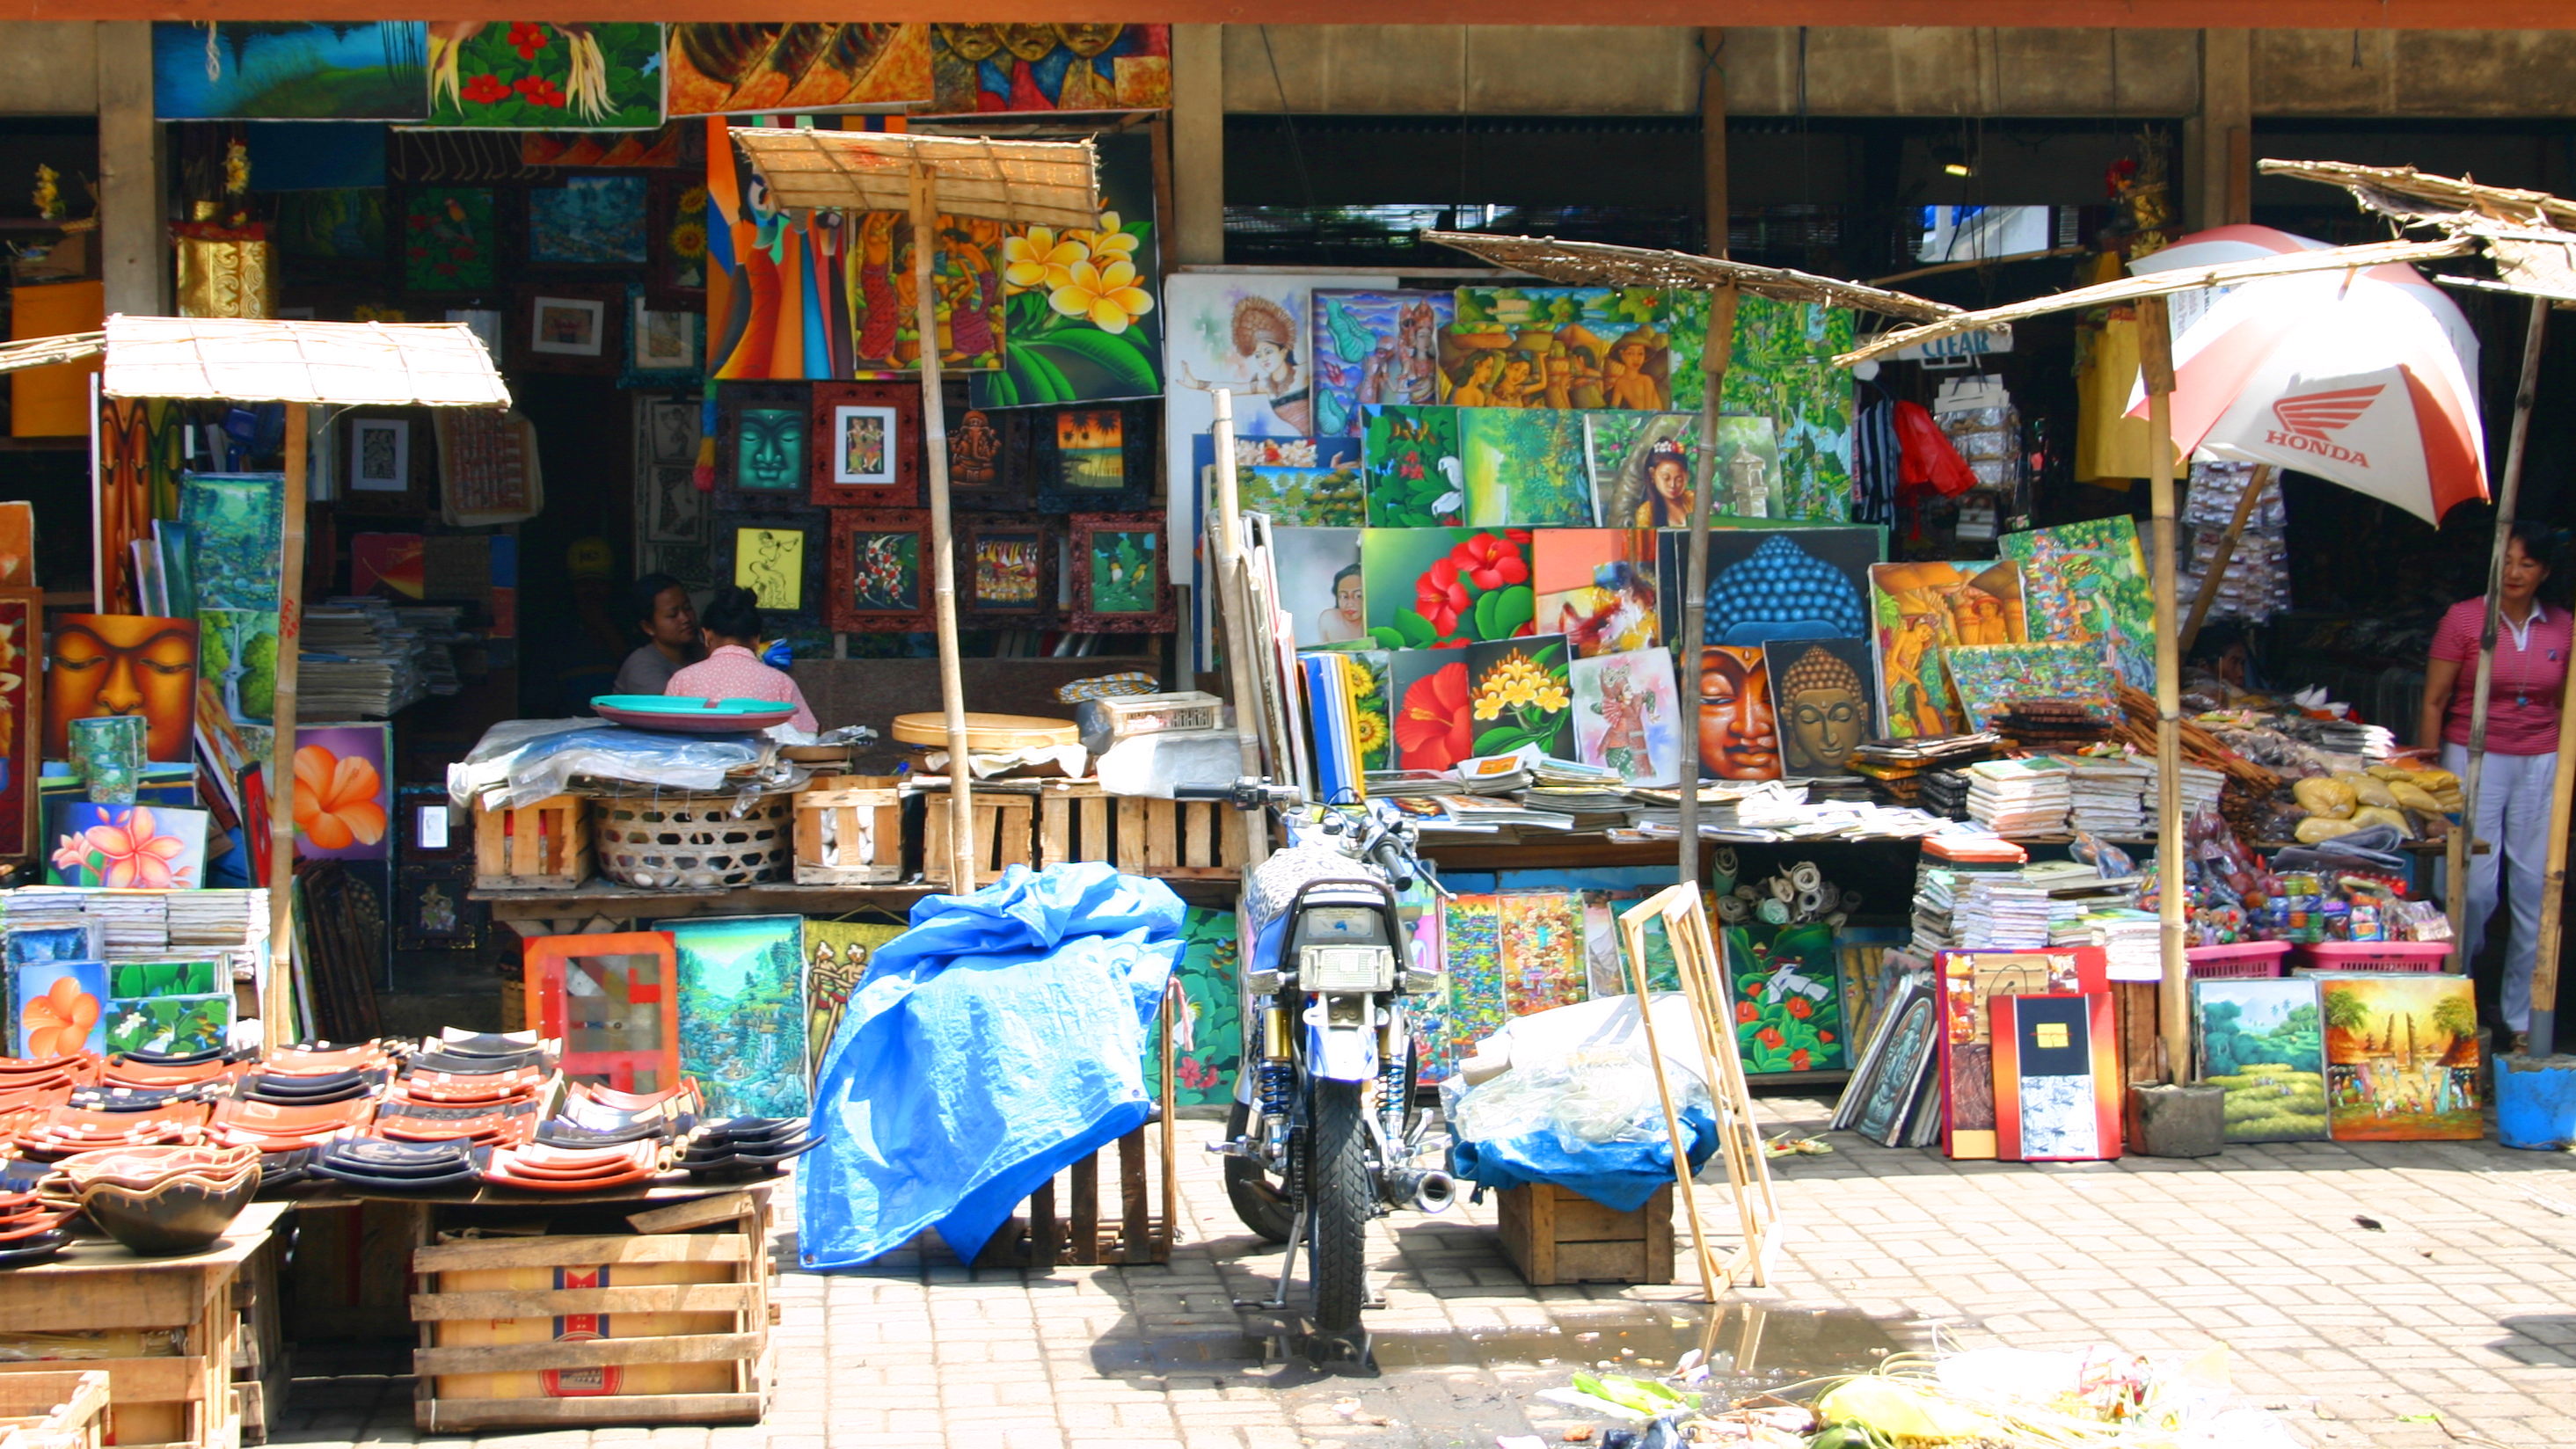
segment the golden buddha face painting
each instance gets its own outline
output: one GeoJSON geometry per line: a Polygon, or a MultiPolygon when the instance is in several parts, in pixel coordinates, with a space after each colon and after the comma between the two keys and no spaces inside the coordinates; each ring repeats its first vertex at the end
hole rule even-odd
{"type": "Polygon", "coordinates": [[[193,758],[193,726],[197,669],[197,627],[193,621],[142,616],[58,615],[52,637],[45,700],[44,752],[50,758],[68,758],[69,721],[79,717],[138,714],[147,721],[147,758],[156,762],[184,762],[193,758]]]}

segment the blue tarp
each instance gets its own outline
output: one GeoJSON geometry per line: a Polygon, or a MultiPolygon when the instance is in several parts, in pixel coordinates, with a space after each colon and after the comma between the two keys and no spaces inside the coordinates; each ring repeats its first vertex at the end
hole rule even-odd
{"type": "Polygon", "coordinates": [[[1148,1027],[1182,950],[1183,903],[1167,886],[1092,862],[1032,873],[1020,866],[973,895],[929,897],[915,904],[908,932],[879,949],[835,1032],[816,1083],[812,1123],[823,1144],[798,1165],[800,1257],[809,1268],[864,1264],[934,1226],[960,1258],[971,1260],[1023,1199],[1058,1171],[1147,1122],[1152,1105],[1141,1068],[1148,1027]]]}
{"type": "MultiPolygon", "coordinates": [[[[1674,1183],[1670,1149],[1666,1140],[1585,1145],[1570,1151],[1554,1128],[1544,1128],[1497,1141],[1484,1142],[1456,1141],[1451,1150],[1453,1176],[1498,1190],[1540,1181],[1559,1184],[1616,1211],[1629,1212],[1642,1208],[1658,1188],[1674,1183]]],[[[1695,1105],[1684,1110],[1681,1118],[1692,1134],[1689,1156],[1694,1173],[1706,1163],[1717,1148],[1716,1122],[1705,1108],[1695,1105]]]]}

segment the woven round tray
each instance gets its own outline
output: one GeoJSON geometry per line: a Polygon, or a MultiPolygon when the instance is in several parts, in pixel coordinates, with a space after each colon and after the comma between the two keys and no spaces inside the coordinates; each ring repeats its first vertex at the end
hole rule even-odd
{"type": "Polygon", "coordinates": [[[746,805],[738,795],[667,793],[607,796],[593,801],[598,870],[613,881],[646,889],[696,889],[729,888],[786,879],[793,861],[793,794],[757,796],[746,805]]]}

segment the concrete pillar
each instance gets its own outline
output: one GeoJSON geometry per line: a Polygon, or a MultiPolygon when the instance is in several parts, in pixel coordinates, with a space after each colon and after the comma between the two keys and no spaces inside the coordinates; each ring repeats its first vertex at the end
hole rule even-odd
{"type": "Polygon", "coordinates": [[[2185,124],[2185,183],[2188,194],[2183,229],[2194,230],[2249,221],[2252,172],[2252,32],[2245,29],[2209,29],[2201,32],[2199,108],[2185,124]]]}
{"type": "Polygon", "coordinates": [[[105,310],[110,314],[167,315],[171,276],[162,172],[162,129],[154,120],[152,45],[150,22],[102,22],[97,25],[96,57],[98,112],[100,245],[102,250],[105,310]]]}
{"type": "Polygon", "coordinates": [[[1171,172],[1174,214],[1168,221],[1177,240],[1177,260],[1184,264],[1218,264],[1224,262],[1224,119],[1223,27],[1207,23],[1172,26],[1173,108],[1171,118],[1171,172]]]}
{"type": "Polygon", "coordinates": [[[1705,252],[1712,257],[1725,258],[1728,250],[1730,193],[1727,122],[1728,106],[1725,41],[1726,31],[1720,27],[1704,27],[1701,32],[1702,68],[1700,80],[1700,105],[1703,135],[1704,206],[1706,221],[1705,252]]]}

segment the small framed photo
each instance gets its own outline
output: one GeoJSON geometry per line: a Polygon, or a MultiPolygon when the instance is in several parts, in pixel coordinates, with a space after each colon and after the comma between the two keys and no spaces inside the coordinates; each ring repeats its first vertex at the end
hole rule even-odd
{"type": "Polygon", "coordinates": [[[439,864],[401,866],[394,896],[396,949],[408,951],[469,951],[479,949],[484,939],[489,906],[470,899],[471,864],[439,864]]]}
{"type": "Polygon", "coordinates": [[[957,552],[956,572],[961,614],[977,622],[1004,628],[1033,628],[1053,620],[1057,611],[1061,529],[1054,521],[1034,516],[965,515],[958,518],[955,533],[957,552]]]}
{"type": "Polygon", "coordinates": [[[1074,610],[1067,626],[1076,633],[1168,633],[1175,625],[1175,608],[1165,544],[1165,516],[1159,512],[1146,513],[1075,515],[1069,521],[1074,610]]]}
{"type": "Polygon", "coordinates": [[[616,335],[624,308],[624,289],[548,286],[529,289],[521,294],[517,365],[533,370],[615,375],[622,361],[616,335]]]}
{"type": "Polygon", "coordinates": [[[921,437],[919,389],[899,383],[817,383],[812,390],[812,503],[834,507],[909,508],[921,505],[921,437]]]}
{"type": "Polygon", "coordinates": [[[719,507],[756,511],[802,511],[812,506],[813,384],[798,382],[724,383],[717,385],[715,495],[719,507]]]}
{"type": "Polygon", "coordinates": [[[362,417],[348,421],[349,447],[348,489],[353,492],[388,494],[408,493],[410,485],[409,421],[401,419],[362,417]]]}
{"type": "Polygon", "coordinates": [[[652,309],[643,286],[628,288],[628,377],[633,385],[662,386],[685,381],[701,372],[703,365],[703,317],[697,312],[652,309]]]}
{"type": "Polygon", "coordinates": [[[1040,512],[1101,512],[1146,509],[1158,502],[1156,483],[1159,419],[1150,405],[1129,404],[1067,408],[1030,414],[1038,506],[1040,512]]]}
{"type": "Polygon", "coordinates": [[[931,628],[932,551],[929,515],[921,510],[832,510],[829,586],[824,613],[830,628],[853,632],[899,633],[931,628]]]}

